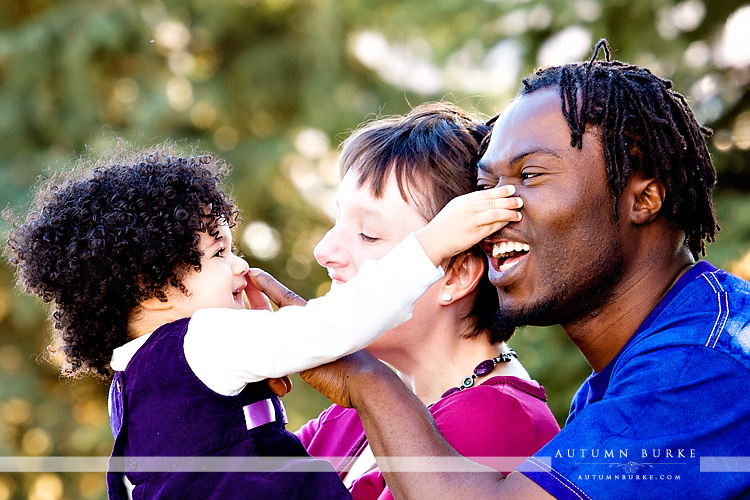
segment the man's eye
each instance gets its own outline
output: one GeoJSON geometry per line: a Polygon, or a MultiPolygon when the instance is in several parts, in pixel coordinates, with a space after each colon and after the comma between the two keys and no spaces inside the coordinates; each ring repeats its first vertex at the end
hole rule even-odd
{"type": "Polygon", "coordinates": [[[495,184],[485,183],[480,183],[482,184],[478,184],[475,189],[477,191],[481,191],[493,188],[494,186],[495,188],[495,184]]]}
{"type": "Polygon", "coordinates": [[[526,180],[534,178],[539,176],[543,174],[540,172],[523,172],[520,176],[522,180],[526,180]]]}
{"type": "Polygon", "coordinates": [[[359,235],[362,240],[367,243],[371,243],[379,241],[379,238],[369,236],[363,233],[360,233],[359,235]]]}

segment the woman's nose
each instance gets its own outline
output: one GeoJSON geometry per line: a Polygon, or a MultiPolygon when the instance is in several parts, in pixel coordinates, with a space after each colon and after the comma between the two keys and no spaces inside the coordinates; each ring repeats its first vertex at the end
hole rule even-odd
{"type": "Polygon", "coordinates": [[[316,259],[319,264],[324,267],[340,267],[345,265],[345,257],[339,235],[334,225],[322,238],[315,247],[313,252],[316,259]]]}

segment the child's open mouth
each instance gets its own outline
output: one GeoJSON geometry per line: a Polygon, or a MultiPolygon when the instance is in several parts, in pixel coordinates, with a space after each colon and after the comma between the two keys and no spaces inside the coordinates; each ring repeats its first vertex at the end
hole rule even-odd
{"type": "Polygon", "coordinates": [[[239,304],[243,304],[244,305],[243,295],[244,288],[240,288],[232,292],[233,298],[234,301],[239,304]]]}

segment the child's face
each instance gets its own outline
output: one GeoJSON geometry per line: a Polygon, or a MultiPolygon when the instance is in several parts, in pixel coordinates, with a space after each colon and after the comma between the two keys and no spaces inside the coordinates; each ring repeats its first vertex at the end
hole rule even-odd
{"type": "Polygon", "coordinates": [[[179,312],[181,317],[190,317],[197,309],[214,308],[225,308],[244,309],[245,305],[242,298],[242,292],[247,284],[246,275],[249,266],[246,261],[232,252],[232,235],[228,225],[218,225],[218,234],[215,238],[204,232],[199,233],[201,240],[198,248],[203,252],[200,271],[192,270],[181,280],[188,291],[187,295],[177,290],[169,290],[168,299],[175,311],[179,312]]]}

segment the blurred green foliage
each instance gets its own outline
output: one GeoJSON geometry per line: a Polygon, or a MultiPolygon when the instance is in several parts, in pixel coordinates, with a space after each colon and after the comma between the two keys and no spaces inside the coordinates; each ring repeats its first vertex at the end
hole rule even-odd
{"type": "MultiPolygon", "coordinates": [[[[449,99],[479,114],[493,115],[509,101],[521,77],[538,65],[587,58],[596,39],[607,36],[616,58],[644,65],[675,81],[675,87],[689,98],[701,122],[717,130],[709,144],[719,173],[717,208],[723,230],[707,255],[714,263],[750,276],[750,154],[750,41],[731,23],[748,23],[750,6],[737,1],[667,0],[442,0],[424,1],[304,0],[4,0],[0,5],[0,204],[23,212],[31,185],[47,169],[60,168],[88,148],[105,149],[117,135],[144,146],[172,137],[225,157],[233,168],[231,183],[246,222],[242,246],[252,265],[265,268],[307,298],[327,291],[327,275],[312,259],[312,248],[330,225],[331,196],[336,184],[336,147],[344,136],[366,118],[409,111],[409,106],[428,100],[449,99]]],[[[45,311],[39,303],[14,291],[12,273],[6,264],[0,271],[0,456],[106,456],[112,443],[106,413],[106,385],[91,380],[63,381],[43,355],[50,333],[45,311]]],[[[572,393],[590,369],[560,328],[522,329],[511,342],[530,372],[546,386],[555,415],[563,422],[572,393]]],[[[0,499],[105,498],[103,473],[0,474],[0,499]]],[[[292,430],[316,414],[327,402],[297,379],[296,390],[286,398],[292,430]]]]}

